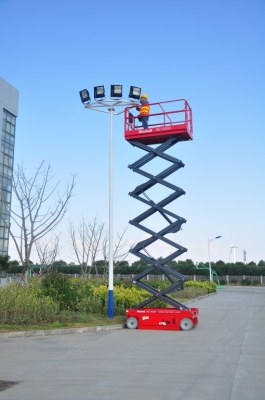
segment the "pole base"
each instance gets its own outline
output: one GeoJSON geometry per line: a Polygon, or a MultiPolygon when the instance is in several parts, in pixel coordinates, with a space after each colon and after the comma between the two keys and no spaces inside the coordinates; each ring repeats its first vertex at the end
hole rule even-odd
{"type": "Polygon", "coordinates": [[[108,293],[108,317],[111,319],[113,319],[114,315],[114,297],[113,290],[109,290],[108,293]]]}

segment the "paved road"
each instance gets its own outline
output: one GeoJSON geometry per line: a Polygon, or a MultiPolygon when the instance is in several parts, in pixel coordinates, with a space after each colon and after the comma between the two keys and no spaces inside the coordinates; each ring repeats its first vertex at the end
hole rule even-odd
{"type": "Polygon", "coordinates": [[[34,337],[0,339],[0,380],[21,381],[17,385],[0,392],[0,400],[181,400],[265,400],[265,288],[226,288],[215,295],[196,301],[193,305],[200,308],[200,323],[194,330],[186,332],[172,331],[119,330],[102,332],[34,337]]]}

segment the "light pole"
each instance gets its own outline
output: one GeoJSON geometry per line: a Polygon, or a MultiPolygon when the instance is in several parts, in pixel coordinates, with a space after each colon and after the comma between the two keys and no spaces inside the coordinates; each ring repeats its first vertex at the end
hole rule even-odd
{"type": "Polygon", "coordinates": [[[220,236],[217,236],[213,238],[209,239],[208,237],[208,252],[209,268],[209,273],[210,281],[212,281],[213,280],[212,275],[211,261],[210,250],[210,243],[214,240],[221,238],[223,236],[218,235],[220,236]]]}
{"type": "Polygon", "coordinates": [[[110,124],[109,147],[109,276],[108,299],[108,316],[111,320],[114,316],[114,304],[113,283],[113,175],[113,171],[112,153],[113,155],[112,147],[113,139],[112,141],[113,131],[113,117],[114,107],[110,106],[108,109],[110,116],[110,124]]]}
{"type": "MultiPolygon", "coordinates": [[[[86,108],[92,110],[109,114],[110,118],[109,148],[109,230],[108,234],[109,244],[109,266],[108,289],[108,316],[111,320],[114,316],[114,304],[113,281],[113,160],[113,152],[112,148],[113,138],[113,115],[119,115],[123,113],[125,107],[133,106],[137,103],[132,100],[122,100],[122,85],[111,85],[111,99],[105,99],[105,90],[104,86],[100,86],[94,87],[94,98],[95,100],[92,104],[87,88],[79,92],[82,102],[86,108]],[[122,106],[123,110],[116,112],[114,109],[122,106]]],[[[129,97],[138,100],[140,99],[141,89],[136,87],[131,86],[129,97]]]]}

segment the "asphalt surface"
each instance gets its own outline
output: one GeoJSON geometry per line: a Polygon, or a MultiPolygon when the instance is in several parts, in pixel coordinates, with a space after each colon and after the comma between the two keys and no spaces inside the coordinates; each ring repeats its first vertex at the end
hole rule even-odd
{"type": "Polygon", "coordinates": [[[199,324],[195,329],[185,332],[179,331],[135,330],[121,329],[60,335],[7,338],[0,337],[0,381],[4,390],[0,391],[0,400],[136,400],[265,400],[265,288],[231,288],[220,290],[217,294],[194,302],[190,305],[200,308],[199,324]],[[12,382],[19,382],[12,386],[12,382]]]}

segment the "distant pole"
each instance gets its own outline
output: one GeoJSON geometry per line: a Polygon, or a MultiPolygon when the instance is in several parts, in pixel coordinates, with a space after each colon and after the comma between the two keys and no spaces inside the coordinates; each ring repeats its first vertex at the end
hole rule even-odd
{"type": "Polygon", "coordinates": [[[208,237],[208,254],[209,270],[209,278],[211,282],[212,280],[212,276],[211,263],[210,248],[210,243],[211,241],[208,237]]]}
{"type": "Polygon", "coordinates": [[[233,246],[233,259],[234,265],[236,262],[236,256],[235,252],[236,246],[233,246]]]}
{"type": "Polygon", "coordinates": [[[246,250],[244,250],[243,253],[243,260],[244,264],[246,264],[247,260],[246,250]]]}
{"type": "Polygon", "coordinates": [[[212,273],[211,262],[210,248],[210,244],[213,240],[221,238],[223,236],[218,235],[220,236],[217,236],[211,239],[208,238],[208,254],[209,270],[209,277],[210,281],[213,281],[212,273]]]}

